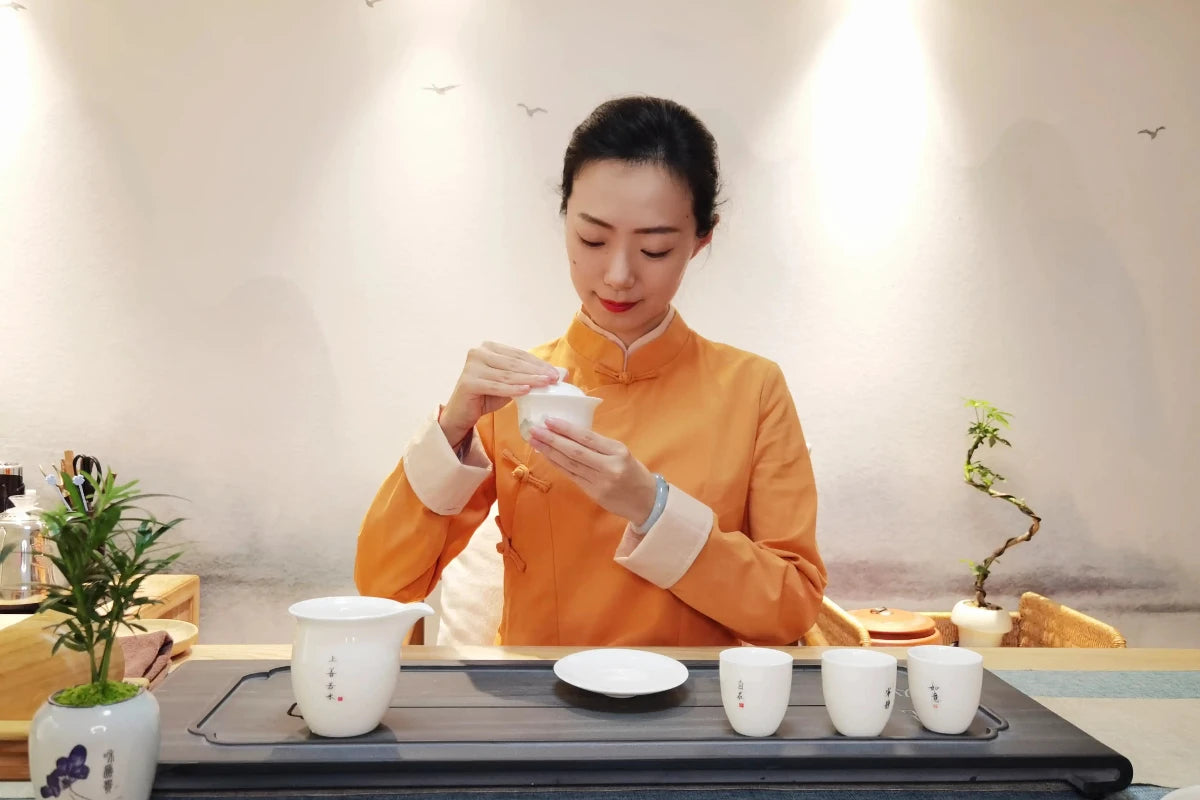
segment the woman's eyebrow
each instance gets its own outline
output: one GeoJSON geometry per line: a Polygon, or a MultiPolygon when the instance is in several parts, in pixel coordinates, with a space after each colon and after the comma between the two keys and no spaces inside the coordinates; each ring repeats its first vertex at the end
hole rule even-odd
{"type": "MultiPolygon", "coordinates": [[[[675,233],[679,232],[679,228],[669,225],[662,225],[635,229],[634,233],[643,234],[675,233]]],[[[614,230],[614,225],[594,217],[584,212],[579,212],[578,217],[583,220],[609,230],[614,230]]]]}

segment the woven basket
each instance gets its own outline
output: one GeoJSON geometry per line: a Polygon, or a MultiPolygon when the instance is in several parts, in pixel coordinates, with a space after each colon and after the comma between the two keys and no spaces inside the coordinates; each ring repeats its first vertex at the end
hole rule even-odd
{"type": "Polygon", "coordinates": [[[826,596],[823,601],[816,623],[801,639],[801,644],[807,646],[870,646],[870,634],[861,623],[826,596]]]}
{"type": "MultiPolygon", "coordinates": [[[[1018,611],[1012,612],[1013,628],[1002,638],[1001,647],[1030,647],[1125,648],[1127,642],[1116,628],[1033,592],[1026,592],[1020,598],[1018,611]]],[[[870,636],[862,625],[826,596],[815,626],[800,640],[806,646],[870,646],[870,636]]],[[[947,645],[957,643],[959,636],[957,627],[950,619],[950,612],[921,612],[933,620],[947,645]]]]}

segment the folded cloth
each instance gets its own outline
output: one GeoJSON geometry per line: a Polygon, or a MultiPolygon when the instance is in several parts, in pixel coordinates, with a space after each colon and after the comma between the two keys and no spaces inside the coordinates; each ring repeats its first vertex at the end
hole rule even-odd
{"type": "Polygon", "coordinates": [[[151,690],[166,677],[172,648],[174,643],[168,632],[162,630],[117,638],[124,654],[125,678],[145,678],[151,690]]]}

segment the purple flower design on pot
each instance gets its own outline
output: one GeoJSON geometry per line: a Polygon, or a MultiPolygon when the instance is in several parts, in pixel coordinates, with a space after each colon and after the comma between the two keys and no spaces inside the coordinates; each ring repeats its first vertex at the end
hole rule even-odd
{"type": "Polygon", "coordinates": [[[55,797],[59,797],[62,790],[59,781],[59,775],[56,771],[47,775],[46,783],[40,790],[42,798],[55,797]]]}
{"type": "Polygon", "coordinates": [[[58,797],[77,780],[83,780],[87,778],[90,771],[86,763],[87,749],[82,745],[77,743],[66,757],[57,759],[55,769],[47,776],[45,785],[39,789],[42,798],[58,797]]]}

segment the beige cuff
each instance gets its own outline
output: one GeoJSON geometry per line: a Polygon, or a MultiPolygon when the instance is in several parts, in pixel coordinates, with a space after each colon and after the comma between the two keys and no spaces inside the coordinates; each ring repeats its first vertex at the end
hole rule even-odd
{"type": "Polygon", "coordinates": [[[645,535],[640,535],[628,524],[614,557],[615,561],[646,580],[664,589],[668,589],[684,576],[706,544],[714,523],[714,514],[707,506],[671,484],[663,513],[645,535]]]}
{"type": "Polygon", "coordinates": [[[405,474],[414,492],[425,506],[439,515],[446,516],[458,514],[493,468],[477,433],[473,433],[470,447],[463,461],[459,461],[437,422],[434,418],[424,424],[404,454],[405,474]]]}

